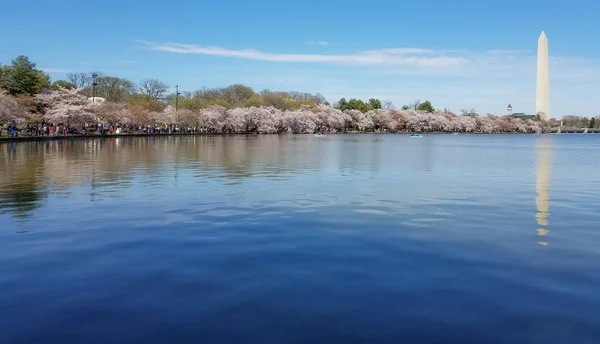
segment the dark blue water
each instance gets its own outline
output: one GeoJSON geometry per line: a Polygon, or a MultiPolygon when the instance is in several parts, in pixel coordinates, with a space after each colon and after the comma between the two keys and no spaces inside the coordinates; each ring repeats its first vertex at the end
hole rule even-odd
{"type": "Polygon", "coordinates": [[[302,136],[125,138],[0,144],[0,343],[600,343],[600,135],[573,135],[426,136],[423,140],[391,135],[302,136]]]}

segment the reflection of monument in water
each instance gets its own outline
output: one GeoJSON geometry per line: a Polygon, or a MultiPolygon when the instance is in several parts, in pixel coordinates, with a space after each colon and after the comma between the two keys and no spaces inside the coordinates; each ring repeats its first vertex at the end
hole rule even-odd
{"type": "Polygon", "coordinates": [[[544,246],[548,244],[545,238],[549,231],[548,228],[549,206],[549,194],[548,190],[550,182],[550,171],[551,149],[550,138],[545,138],[538,140],[536,152],[537,157],[536,180],[536,194],[537,192],[536,203],[537,211],[536,216],[538,227],[537,233],[541,237],[539,243],[544,246]]]}

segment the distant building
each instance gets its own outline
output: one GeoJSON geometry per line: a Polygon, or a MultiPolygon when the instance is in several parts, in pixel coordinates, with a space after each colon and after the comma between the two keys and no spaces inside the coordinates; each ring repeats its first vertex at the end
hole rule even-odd
{"type": "Polygon", "coordinates": [[[536,115],[530,115],[523,113],[515,113],[511,115],[513,116],[512,117],[523,119],[535,119],[536,117],[536,115]]]}
{"type": "Polygon", "coordinates": [[[88,102],[95,104],[101,104],[105,102],[106,100],[106,99],[101,97],[95,96],[97,97],[90,97],[88,98],[88,102]]]}
{"type": "Polygon", "coordinates": [[[536,117],[536,115],[528,115],[524,113],[513,113],[513,109],[511,105],[509,104],[507,108],[507,115],[510,116],[517,118],[524,119],[535,119],[536,117]]]}

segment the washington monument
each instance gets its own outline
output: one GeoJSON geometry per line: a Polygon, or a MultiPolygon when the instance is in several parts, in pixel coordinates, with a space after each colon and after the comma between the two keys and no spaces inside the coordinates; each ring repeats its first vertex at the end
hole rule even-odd
{"type": "Polygon", "coordinates": [[[548,40],[543,30],[538,40],[538,49],[537,72],[536,108],[536,114],[540,116],[541,119],[547,120],[550,116],[550,106],[549,83],[548,51],[548,40]]]}

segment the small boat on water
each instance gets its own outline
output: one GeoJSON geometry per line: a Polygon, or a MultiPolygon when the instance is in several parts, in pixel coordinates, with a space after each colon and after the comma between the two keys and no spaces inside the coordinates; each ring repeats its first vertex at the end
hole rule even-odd
{"type": "Polygon", "coordinates": [[[459,135],[459,133],[455,132],[451,134],[454,136],[459,135]]]}
{"type": "Polygon", "coordinates": [[[326,137],[326,135],[324,134],[320,134],[318,133],[313,136],[318,137],[326,137]]]}
{"type": "Polygon", "coordinates": [[[413,138],[423,138],[423,135],[422,134],[414,133],[415,134],[411,134],[410,137],[413,138]]]}

